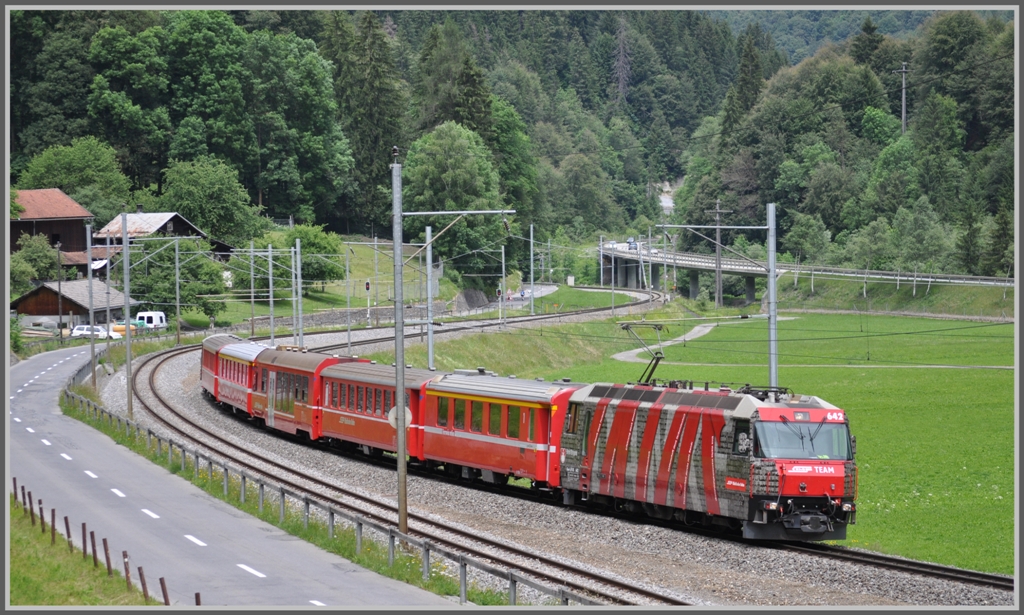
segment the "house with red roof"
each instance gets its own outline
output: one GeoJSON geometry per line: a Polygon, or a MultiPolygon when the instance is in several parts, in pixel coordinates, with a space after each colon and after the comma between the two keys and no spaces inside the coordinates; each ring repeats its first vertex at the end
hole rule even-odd
{"type": "Polygon", "coordinates": [[[19,248],[17,242],[22,233],[45,236],[53,247],[60,241],[62,252],[84,252],[86,248],[86,224],[90,223],[95,216],[59,189],[16,190],[16,201],[24,210],[17,219],[10,219],[10,232],[9,253],[16,252],[19,248]]]}

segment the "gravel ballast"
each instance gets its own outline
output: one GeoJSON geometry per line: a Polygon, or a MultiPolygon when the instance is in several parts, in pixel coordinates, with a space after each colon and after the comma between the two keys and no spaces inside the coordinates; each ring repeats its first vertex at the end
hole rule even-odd
{"type": "MultiPolygon", "coordinates": [[[[722,606],[751,605],[800,605],[873,606],[943,605],[947,606],[1014,605],[1012,593],[810,556],[733,543],[728,541],[482,491],[438,480],[410,476],[407,483],[409,512],[440,517],[487,535],[597,571],[672,593],[695,604],[722,606]]],[[[394,502],[397,490],[394,471],[282,439],[220,409],[202,397],[199,384],[199,352],[178,357],[162,369],[160,391],[193,418],[251,449],[279,460],[287,460],[333,483],[394,502]]],[[[101,395],[108,411],[125,414],[125,382],[123,370],[110,378],[101,395]]],[[[504,591],[508,583],[469,568],[472,582],[504,591]]],[[[306,338],[307,346],[345,343],[346,333],[306,338]]],[[[546,597],[520,584],[520,602],[541,603],[546,597]]],[[[145,428],[160,429],[135,403],[135,418],[145,428]]],[[[381,331],[353,331],[353,340],[382,335],[381,331]]],[[[420,332],[418,327],[408,327],[407,335],[420,332]]],[[[375,349],[359,348],[359,354],[367,354],[375,349]]],[[[457,576],[457,565],[447,566],[457,576]]],[[[277,343],[288,343],[287,338],[278,338],[277,343]]]]}

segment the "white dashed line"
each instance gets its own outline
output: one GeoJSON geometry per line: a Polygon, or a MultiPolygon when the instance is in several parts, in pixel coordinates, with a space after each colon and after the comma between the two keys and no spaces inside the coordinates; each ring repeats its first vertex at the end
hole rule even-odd
{"type": "Polygon", "coordinates": [[[158,515],[147,509],[141,509],[144,513],[155,519],[161,518],[158,515]]]}
{"type": "Polygon", "coordinates": [[[67,460],[72,460],[72,458],[68,455],[64,453],[61,453],[61,456],[67,460]]]}
{"type": "Polygon", "coordinates": [[[30,433],[35,433],[34,429],[33,429],[30,427],[26,427],[26,430],[30,433]]]}
{"type": "Polygon", "coordinates": [[[16,422],[21,422],[21,419],[16,417],[13,420],[16,422]]]}
{"type": "Polygon", "coordinates": [[[238,564],[238,566],[244,570],[253,574],[258,577],[263,578],[267,576],[254,569],[243,564],[238,564]]]}
{"type": "Polygon", "coordinates": [[[120,497],[126,497],[125,494],[124,494],[117,489],[111,489],[111,491],[120,497]]]}
{"type": "Polygon", "coordinates": [[[86,470],[85,473],[89,476],[93,478],[97,478],[97,475],[96,475],[90,471],[86,470]]]}
{"type": "Polygon", "coordinates": [[[51,444],[48,440],[44,439],[41,440],[45,445],[50,446],[51,444]]]}
{"type": "Polygon", "coordinates": [[[316,600],[310,600],[309,602],[314,605],[317,606],[326,606],[325,604],[316,600]]]}
{"type": "Polygon", "coordinates": [[[23,391],[23,389],[19,389],[15,392],[18,393],[19,393],[23,391]]]}
{"type": "Polygon", "coordinates": [[[191,541],[200,546],[207,546],[206,543],[205,543],[191,535],[185,535],[185,539],[186,538],[191,541]]]}

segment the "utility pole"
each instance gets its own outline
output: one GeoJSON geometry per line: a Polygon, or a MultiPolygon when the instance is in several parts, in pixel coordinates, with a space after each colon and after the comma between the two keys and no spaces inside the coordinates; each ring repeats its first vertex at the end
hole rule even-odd
{"type": "Polygon", "coordinates": [[[180,337],[180,275],[179,252],[179,241],[180,237],[175,237],[175,299],[176,311],[175,311],[177,322],[175,329],[176,329],[176,346],[181,346],[180,337]]]}
{"type": "MultiPolygon", "coordinates": [[[[374,236],[374,307],[376,308],[379,304],[379,289],[378,266],[377,236],[374,236]]],[[[375,311],[375,316],[376,326],[379,326],[379,312],[375,311]]],[[[395,259],[401,260],[400,252],[395,255],[395,259]]],[[[368,312],[368,326],[369,324],[369,310],[368,312]]]]}
{"type": "MultiPolygon", "coordinates": [[[[91,223],[86,226],[87,252],[87,269],[89,292],[89,318],[91,369],[91,380],[94,392],[97,390],[96,373],[95,341],[94,318],[93,296],[92,275],[92,240],[91,223]]],[[[109,334],[107,337],[109,341],[109,334]]]]}
{"type": "MultiPolygon", "coordinates": [[[[648,275],[648,283],[651,288],[648,290],[653,291],[654,282],[653,275],[653,261],[651,255],[651,253],[653,246],[651,239],[651,228],[649,225],[648,234],[648,266],[649,270],[648,275]]],[[[653,303],[653,292],[649,292],[649,305],[653,303]]]]}
{"type": "Polygon", "coordinates": [[[347,353],[351,357],[351,289],[352,291],[349,267],[349,253],[351,249],[348,245],[344,243],[345,263],[346,297],[347,308],[346,310],[347,332],[347,353]]]}
{"type": "Polygon", "coordinates": [[[296,266],[296,276],[298,284],[298,343],[300,347],[304,347],[302,299],[303,291],[303,284],[301,268],[302,264],[301,249],[301,239],[296,237],[296,244],[295,248],[297,265],[296,266]]]}
{"type": "Polygon", "coordinates": [[[548,259],[547,257],[548,266],[550,270],[549,277],[549,282],[553,281],[553,262],[551,258],[551,239],[549,236],[547,253],[548,259]]]}
{"type": "Polygon", "coordinates": [[[63,318],[62,311],[62,293],[61,288],[62,274],[62,270],[60,252],[61,242],[57,241],[55,245],[57,253],[57,264],[58,286],[58,325],[59,343],[62,347],[64,340],[62,322],[63,318]]]}
{"type": "Polygon", "coordinates": [[[290,273],[291,308],[292,319],[291,323],[292,335],[292,342],[297,344],[297,336],[295,332],[296,326],[298,321],[296,312],[297,306],[296,296],[295,257],[295,248],[293,245],[289,250],[291,268],[290,273]]]}
{"type": "MultiPolygon", "coordinates": [[[[250,339],[254,338],[254,321],[255,317],[254,302],[254,286],[255,282],[254,273],[254,242],[252,239],[250,242],[250,291],[251,313],[251,317],[250,321],[251,325],[250,330],[250,339]]],[[[179,314],[179,324],[180,322],[180,312],[179,314]]]]}
{"type": "Polygon", "coordinates": [[[123,289],[124,295],[124,307],[126,366],[127,400],[127,413],[129,421],[134,421],[133,410],[133,399],[131,361],[131,331],[130,308],[130,285],[129,262],[129,247],[127,229],[127,212],[121,212],[122,236],[122,257],[124,285],[123,289]]]}
{"type": "Polygon", "coordinates": [[[603,235],[600,235],[599,240],[599,287],[603,289],[603,235]]]}
{"type": "Polygon", "coordinates": [[[396,368],[395,401],[395,419],[397,434],[398,518],[398,530],[403,534],[407,533],[406,465],[406,420],[405,409],[407,405],[404,378],[404,310],[402,292],[402,234],[403,236],[401,166],[397,161],[398,149],[396,145],[392,150],[394,161],[392,165],[394,275],[395,287],[395,364],[396,368]]]}
{"type": "Polygon", "coordinates": [[[613,249],[611,256],[611,281],[610,285],[611,291],[611,305],[613,319],[615,316],[615,277],[616,273],[615,262],[615,250],[613,249]]]}
{"type": "Polygon", "coordinates": [[[502,270],[501,287],[502,293],[500,298],[499,311],[499,322],[503,325],[505,321],[505,313],[508,307],[504,305],[507,292],[506,283],[505,258],[505,247],[503,243],[501,247],[501,256],[502,270]]]}
{"type": "Polygon", "coordinates": [[[732,213],[732,210],[720,210],[720,199],[716,199],[716,210],[705,210],[705,213],[715,213],[716,227],[716,257],[715,304],[717,309],[723,307],[722,294],[723,290],[722,285],[721,251],[720,216],[723,213],[732,213]]]}
{"type": "Polygon", "coordinates": [[[777,311],[776,282],[776,236],[775,203],[767,203],[768,242],[768,283],[767,287],[769,307],[769,385],[774,388],[778,387],[777,311]]]}
{"type": "Polygon", "coordinates": [[[530,311],[531,315],[534,315],[534,255],[533,249],[534,245],[534,226],[532,223],[530,226],[530,291],[531,289],[530,298],[530,311]]]}
{"type": "Polygon", "coordinates": [[[108,338],[113,329],[113,324],[111,319],[110,302],[110,278],[111,260],[110,233],[108,232],[106,236],[106,322],[108,330],[108,338]]]}
{"type": "Polygon", "coordinates": [[[906,73],[910,72],[906,67],[908,62],[902,62],[902,68],[898,70],[893,70],[892,73],[900,73],[902,76],[902,134],[906,133],[907,124],[906,117],[906,73]]]}
{"type": "Polygon", "coordinates": [[[433,370],[434,366],[433,332],[432,287],[432,246],[431,242],[432,230],[431,226],[425,226],[426,252],[426,281],[427,319],[428,362],[428,369],[433,370]]]}
{"type": "Polygon", "coordinates": [[[274,310],[273,266],[273,249],[272,244],[268,244],[267,250],[268,266],[268,284],[269,296],[270,318],[270,339],[271,347],[275,347],[275,333],[274,310]]]}

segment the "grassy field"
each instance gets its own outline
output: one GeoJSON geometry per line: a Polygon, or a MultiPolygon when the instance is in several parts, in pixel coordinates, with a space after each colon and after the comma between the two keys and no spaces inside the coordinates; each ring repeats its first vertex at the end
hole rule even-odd
{"type": "Polygon", "coordinates": [[[890,312],[901,312],[969,316],[1014,317],[1014,288],[1006,288],[936,284],[931,286],[918,282],[915,288],[911,271],[911,280],[903,279],[897,289],[895,283],[869,282],[866,287],[866,298],[863,282],[852,280],[826,280],[816,275],[812,294],[810,276],[804,273],[799,276],[794,288],[792,273],[780,277],[778,285],[779,309],[796,308],[890,312]]]}
{"type": "MultiPolygon", "coordinates": [[[[799,393],[814,394],[846,410],[858,442],[860,512],[845,544],[973,569],[1012,574],[1014,561],[1014,371],[992,367],[1013,365],[1014,325],[918,318],[782,313],[779,324],[779,383],[799,393]]],[[[484,366],[503,375],[513,373],[519,377],[570,378],[581,382],[637,380],[645,365],[609,360],[613,353],[638,346],[611,321],[471,336],[434,345],[437,369],[484,366]]],[[[703,337],[683,345],[667,346],[658,377],[767,385],[767,321],[745,320],[719,326],[703,337]]],[[[408,362],[425,366],[425,348],[417,344],[405,349],[408,362]]],[[[675,301],[672,308],[650,315],[647,319],[679,317],[675,301]]],[[[671,338],[684,334],[692,325],[670,324],[671,338]]],[[[652,344],[652,333],[641,333],[652,344]]],[[[383,353],[376,359],[391,362],[383,353]]]]}
{"type": "Polygon", "coordinates": [[[114,577],[108,577],[102,558],[99,568],[95,568],[91,557],[84,559],[80,550],[69,551],[66,539],[57,531],[56,545],[52,544],[48,519],[46,534],[42,533],[39,524],[34,525],[12,495],[10,499],[9,552],[10,561],[9,574],[9,604],[13,606],[135,606],[160,604],[151,597],[147,604],[140,589],[128,591],[124,578],[116,568],[114,577]]]}

